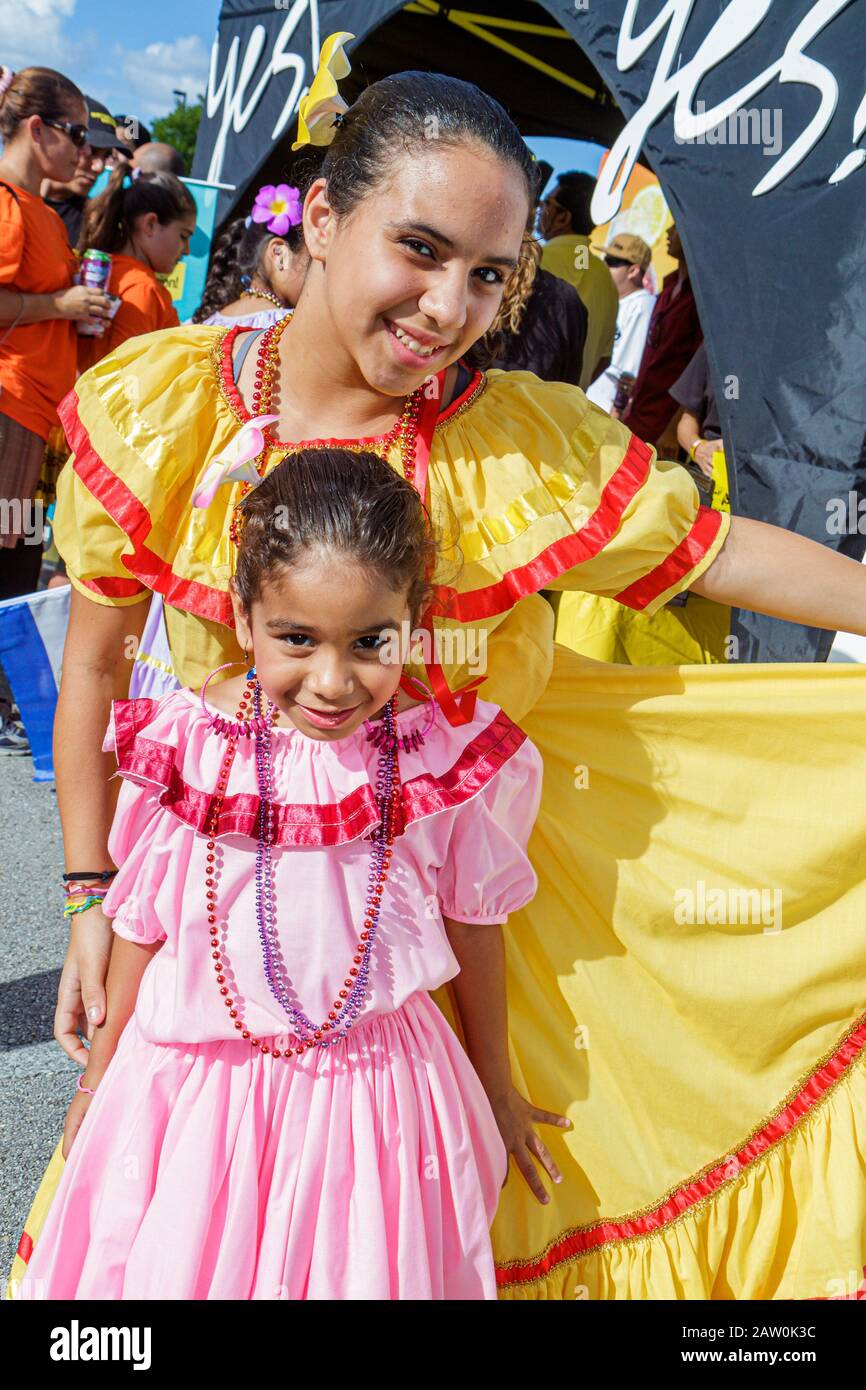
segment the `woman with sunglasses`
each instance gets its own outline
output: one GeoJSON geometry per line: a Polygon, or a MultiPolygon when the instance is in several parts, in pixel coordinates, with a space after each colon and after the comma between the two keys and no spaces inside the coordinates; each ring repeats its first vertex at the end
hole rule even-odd
{"type": "Polygon", "coordinates": [[[106,315],[109,301],[101,291],[72,284],[76,264],[62,221],[39,197],[42,179],[67,182],[75,171],[80,151],[87,143],[87,110],[81,91],[67,78],[52,69],[31,66],[13,75],[5,69],[0,77],[0,133],[5,141],[0,167],[0,505],[0,598],[12,597],[36,588],[41,560],[41,545],[31,541],[34,529],[30,512],[48,434],[59,423],[55,407],[75,383],[77,344],[75,320],[106,315]]]}

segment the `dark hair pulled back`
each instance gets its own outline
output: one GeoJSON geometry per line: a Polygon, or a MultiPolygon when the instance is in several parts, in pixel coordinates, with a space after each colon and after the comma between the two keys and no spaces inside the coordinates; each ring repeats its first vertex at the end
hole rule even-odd
{"type": "Polygon", "coordinates": [[[282,566],[292,567],[306,550],[321,548],[341,555],[377,572],[395,591],[406,590],[411,617],[416,620],[429,593],[428,580],[435,558],[435,546],[427,515],[416,489],[377,454],[330,449],[301,451],[287,456],[241,503],[241,535],[233,586],[246,611],[260,598],[263,586],[282,566]]]}
{"type": "Polygon", "coordinates": [[[528,200],[534,207],[536,182],[535,163],[521,135],[500,103],[472,83],[440,73],[410,71],[389,75],[365,89],[341,118],[333,141],[328,147],[320,172],[328,180],[328,201],[339,215],[347,215],[386,175],[400,146],[408,150],[437,141],[454,145],[470,139],[488,147],[498,157],[520,169],[525,179],[528,200]]]}
{"type": "MultiPolygon", "coordinates": [[[[253,222],[247,227],[245,218],[239,217],[230,223],[218,241],[214,249],[201,304],[192,317],[194,322],[199,323],[239,298],[246,290],[245,278],[258,273],[265,283],[265,288],[272,288],[261,268],[262,254],[269,243],[276,235],[269,231],[266,224],[253,222]]],[[[291,252],[296,253],[304,244],[302,223],[288,229],[281,239],[287,243],[291,252]]]]}
{"type": "Polygon", "coordinates": [[[0,98],[0,134],[7,140],[14,138],[21,124],[33,115],[39,115],[46,121],[68,120],[71,107],[75,105],[85,106],[85,99],[79,88],[67,77],[53,69],[37,66],[31,66],[16,72],[10,84],[0,98]]]}
{"type": "Polygon", "coordinates": [[[196,214],[196,205],[191,193],[176,176],[166,171],[140,172],[134,179],[125,165],[119,165],[111,174],[103,194],[88,200],[78,244],[79,251],[94,249],[116,254],[128,240],[138,217],[154,212],[161,226],[196,214]],[[131,182],[124,186],[128,177],[131,182]]]}
{"type": "Polygon", "coordinates": [[[407,71],[385,77],[365,89],[338,121],[334,139],[327,149],[320,171],[328,186],[328,201],[338,215],[346,216],[386,178],[398,150],[410,151],[439,143],[453,146],[473,140],[521,171],[525,182],[528,205],[526,228],[517,268],[507,283],[500,310],[490,332],[496,332],[506,325],[515,332],[532,287],[538,256],[532,232],[539,179],[536,162],[513,121],[498,101],[474,84],[442,73],[407,71]]]}

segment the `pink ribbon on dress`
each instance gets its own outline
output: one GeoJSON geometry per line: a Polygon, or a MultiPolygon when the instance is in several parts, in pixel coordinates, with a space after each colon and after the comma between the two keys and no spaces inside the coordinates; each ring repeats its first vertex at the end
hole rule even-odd
{"type": "Polygon", "coordinates": [[[252,460],[260,454],[265,446],[263,430],[279,419],[278,415],[257,415],[248,420],[220,453],[216,455],[193,495],[193,506],[204,508],[210,505],[219,487],[225,483],[245,481],[255,488],[262,480],[252,460]]]}

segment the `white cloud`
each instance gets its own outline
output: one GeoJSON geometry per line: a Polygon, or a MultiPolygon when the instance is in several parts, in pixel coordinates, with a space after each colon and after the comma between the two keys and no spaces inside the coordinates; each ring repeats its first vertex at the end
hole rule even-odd
{"type": "Polygon", "coordinates": [[[31,65],[51,66],[68,73],[75,62],[77,46],[63,30],[64,21],[74,17],[76,0],[0,0],[0,62],[15,69],[31,65]]]}
{"type": "Polygon", "coordinates": [[[190,35],[171,42],[155,42],[140,50],[129,50],[114,44],[114,51],[124,78],[129,85],[130,99],[121,103],[125,110],[134,110],[145,103],[149,115],[162,115],[173,109],[176,103],[173,94],[175,90],[184,91],[191,105],[206,88],[210,53],[199,35],[190,35]]]}

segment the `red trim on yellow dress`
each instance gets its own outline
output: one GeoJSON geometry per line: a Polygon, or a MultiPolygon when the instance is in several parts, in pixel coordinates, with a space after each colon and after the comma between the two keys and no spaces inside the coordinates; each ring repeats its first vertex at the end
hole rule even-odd
{"type": "Polygon", "coordinates": [[[34,1242],[28,1233],[25,1230],[22,1234],[17,1247],[17,1254],[26,1265],[29,1261],[34,1247],[34,1242]]]}
{"type": "MultiPolygon", "coordinates": [[[[113,710],[116,752],[119,774],[141,779],[161,788],[159,803],[196,832],[212,824],[213,792],[198,789],[186,782],[178,764],[179,748],[145,736],[144,732],[154,715],[158,701],[148,698],[114,701],[113,710]]],[[[492,721],[467,744],[449,769],[437,776],[426,772],[402,783],[402,824],[406,824],[458,806],[478,794],[523,744],[527,735],[500,710],[492,721]]],[[[363,836],[378,824],[379,818],[373,787],[368,781],[332,804],[274,804],[275,845],[305,848],[340,845],[363,836]]],[[[253,793],[238,793],[222,798],[214,838],[232,834],[256,840],[260,816],[260,798],[253,793]]]]}
{"type": "Polygon", "coordinates": [[[696,519],[688,534],[666,558],[656,568],[615,596],[617,601],[640,612],[650,602],[666,591],[692,569],[706,553],[716,536],[722,521],[723,512],[701,505],[696,519]]]}
{"type": "Polygon", "coordinates": [[[112,598],[119,598],[132,597],[141,593],[147,592],[147,587],[135,579],[128,579],[109,577],[93,580],[83,579],[79,581],[87,588],[100,595],[112,598]]]}
{"type": "Polygon", "coordinates": [[[542,1256],[521,1261],[511,1261],[495,1270],[498,1287],[517,1285],[548,1275],[559,1266],[596,1249],[660,1231],[690,1211],[699,1201],[713,1195],[740,1176],[744,1168],[755,1163],[792,1131],[837,1082],[848,1072],[866,1048],[866,1018],[865,1014],[828,1060],[817,1068],[792,1098],[734,1154],[728,1154],[697,1178],[687,1181],[657,1206],[633,1217],[618,1221],[601,1221],[572,1230],[550,1246],[542,1256]]]}
{"type": "MultiPolygon", "coordinates": [[[[177,608],[234,629],[234,620],[230,596],[227,592],[175,575],[170,565],[144,544],[143,539],[151,530],[151,519],[144,505],[118,476],[111,471],[92,447],[88,433],[78,414],[78,397],[73,389],[60,404],[58,411],[74,456],[73,468],[84,484],[131,541],[133,551],[120,557],[126,568],[150,590],[161,593],[167,602],[177,608]]],[[[112,596],[126,596],[108,586],[134,583],[120,578],[81,581],[96,592],[112,596]]],[[[140,592],[138,588],[131,588],[130,593],[140,592]]]]}
{"type": "Polygon", "coordinates": [[[461,593],[443,586],[437,590],[437,596],[444,600],[447,614],[464,622],[486,618],[507,611],[520,599],[537,592],[559,576],[598,554],[612,538],[621,523],[623,513],[647,478],[653,454],[652,448],[633,435],[622,461],[603,489],[596,509],[582,528],[552,543],[526,564],[508,572],[496,583],[474,591],[461,593]]]}

